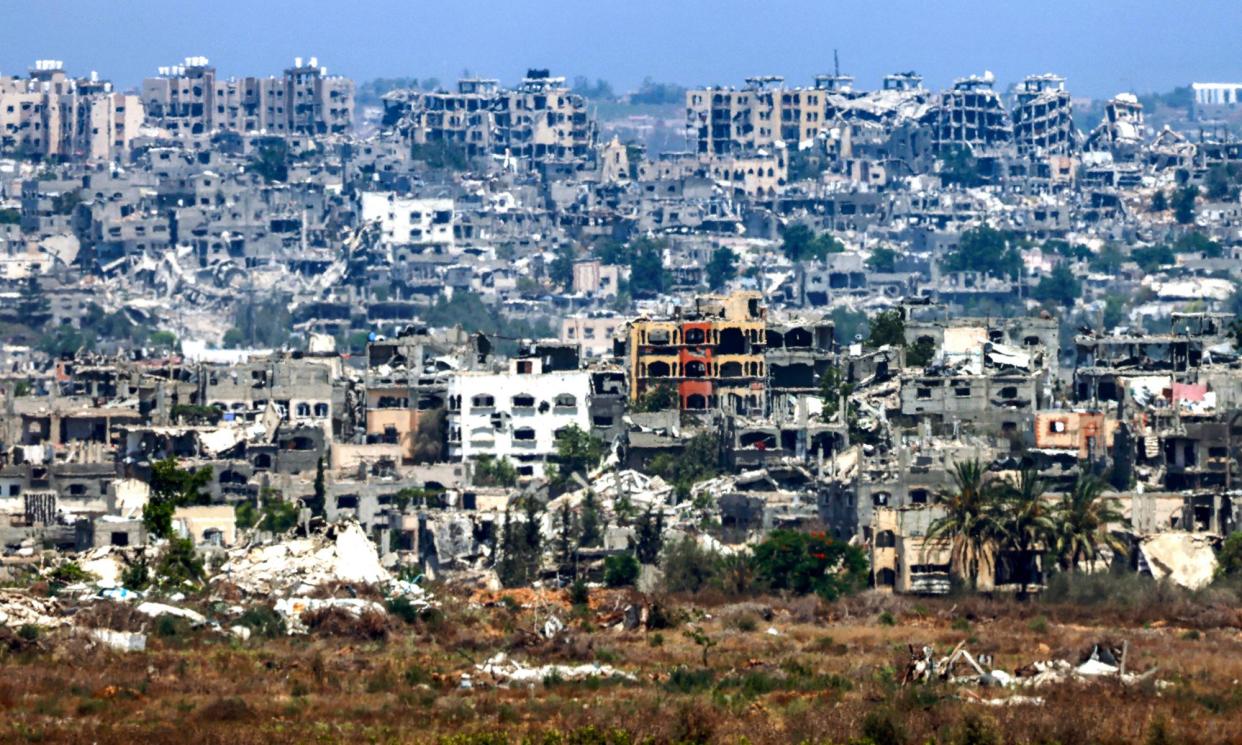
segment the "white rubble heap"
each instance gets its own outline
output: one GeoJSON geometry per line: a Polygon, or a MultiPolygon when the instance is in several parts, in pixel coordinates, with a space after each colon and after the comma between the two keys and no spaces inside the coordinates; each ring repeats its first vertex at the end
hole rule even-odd
{"type": "MultiPolygon", "coordinates": [[[[380,602],[355,598],[305,598],[318,587],[340,583],[378,586],[388,597],[403,597],[417,610],[426,610],[437,605],[430,595],[415,583],[396,578],[383,567],[376,547],[357,522],[342,522],[308,538],[289,538],[265,545],[245,547],[230,552],[219,573],[209,578],[210,584],[230,583],[254,600],[275,600],[275,611],[283,617],[289,634],[306,633],[302,613],[330,607],[339,608],[359,618],[365,613],[387,614],[386,607],[380,602]]],[[[196,610],[142,599],[143,594],[122,587],[123,570],[138,556],[148,551],[107,547],[84,552],[76,561],[91,579],[65,587],[66,595],[84,603],[99,600],[140,601],[134,610],[153,619],[169,616],[185,619],[194,626],[208,626],[244,639],[250,635],[247,628],[234,625],[226,629],[196,610]]],[[[53,628],[73,625],[72,612],[56,599],[39,597],[20,590],[0,589],[0,625],[15,629],[28,625],[53,628]]],[[[101,644],[125,651],[145,649],[145,635],[83,627],[80,631],[101,644]]],[[[230,607],[232,615],[239,615],[246,609],[242,604],[230,607]]],[[[184,598],[179,594],[168,598],[175,603],[184,598]]]]}
{"type": "MultiPolygon", "coordinates": [[[[924,647],[917,653],[911,646],[911,656],[901,683],[925,683],[937,679],[960,685],[977,685],[983,688],[1016,689],[1021,688],[1034,689],[1074,682],[1082,683],[1106,679],[1116,680],[1127,687],[1150,681],[1158,688],[1168,686],[1167,681],[1153,680],[1158,668],[1153,667],[1141,673],[1128,671],[1126,666],[1130,643],[1125,642],[1119,650],[1110,649],[1107,645],[1095,644],[1082,663],[1075,665],[1064,659],[1036,661],[1013,674],[991,667],[991,658],[985,655],[977,658],[966,649],[964,640],[946,656],[937,659],[932,648],[924,647]],[[964,666],[966,672],[958,672],[964,666]]],[[[1025,704],[1040,705],[1044,703],[1042,698],[1014,695],[1004,698],[986,698],[966,689],[967,697],[982,704],[1002,706],[1025,704]]]]}
{"type": "MultiPolygon", "coordinates": [[[[551,664],[539,666],[529,666],[517,661],[511,660],[503,653],[498,653],[483,663],[476,665],[476,669],[485,680],[501,686],[512,684],[532,686],[551,679],[576,680],[595,677],[604,678],[620,678],[631,681],[636,680],[635,676],[610,666],[596,663],[577,665],[563,665],[551,664]]],[[[474,686],[474,682],[469,675],[462,677],[461,687],[470,688],[474,686]]]]}
{"type": "Polygon", "coordinates": [[[60,607],[55,599],[33,596],[22,591],[5,589],[0,591],[0,625],[16,629],[28,625],[50,628],[69,624],[69,619],[60,616],[60,607]]]}
{"type": "Polygon", "coordinates": [[[394,577],[382,566],[375,546],[357,522],[347,522],[331,526],[323,533],[304,538],[294,538],[270,544],[239,548],[228,553],[228,558],[211,581],[233,583],[245,594],[269,596],[305,595],[316,587],[336,582],[371,584],[385,586],[393,584],[394,577]]]}

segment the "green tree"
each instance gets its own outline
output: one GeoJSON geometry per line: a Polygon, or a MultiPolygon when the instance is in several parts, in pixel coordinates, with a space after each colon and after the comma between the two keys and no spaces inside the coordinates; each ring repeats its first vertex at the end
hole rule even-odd
{"type": "Polygon", "coordinates": [[[719,290],[726,286],[737,274],[737,256],[730,248],[722,246],[714,249],[706,268],[708,286],[713,290],[719,290]]]}
{"type": "Polygon", "coordinates": [[[934,341],[926,338],[921,338],[913,344],[907,346],[906,364],[913,367],[924,367],[931,363],[935,357],[937,349],[934,341]]]}
{"type": "Polygon", "coordinates": [[[866,345],[875,349],[884,346],[904,347],[905,343],[905,331],[904,320],[900,311],[896,310],[888,310],[878,314],[871,319],[869,324],[870,332],[866,345]]]}
{"type": "Polygon", "coordinates": [[[278,348],[284,345],[288,340],[293,323],[292,315],[284,298],[270,298],[257,301],[252,297],[245,297],[234,305],[233,327],[240,332],[239,346],[278,348]]]}
{"type": "Polygon", "coordinates": [[[542,558],[542,537],[540,533],[542,504],[532,496],[525,496],[519,502],[524,513],[521,526],[514,525],[507,509],[502,526],[499,558],[495,565],[499,581],[506,587],[528,586],[538,575],[542,558]]]}
{"type": "Polygon", "coordinates": [[[517,473],[515,468],[507,458],[497,459],[489,454],[482,454],[474,461],[473,478],[473,484],[480,486],[492,486],[511,487],[517,484],[517,473]]]}
{"type": "Polygon", "coordinates": [[[170,589],[199,584],[205,579],[204,562],[197,552],[192,541],[185,538],[171,537],[156,567],[156,573],[162,585],[170,589]]]}
{"type": "Polygon", "coordinates": [[[1111,243],[1106,245],[1088,262],[1092,271],[1107,274],[1115,274],[1119,272],[1126,259],[1124,252],[1116,245],[1111,243]]]}
{"type": "Polygon", "coordinates": [[[1195,219],[1195,205],[1199,192],[1198,186],[1189,185],[1175,190],[1172,202],[1176,223],[1184,225],[1193,223],[1195,219]]]}
{"type": "Polygon", "coordinates": [[[148,532],[159,538],[169,538],[172,534],[172,517],[177,507],[186,505],[205,504],[210,496],[203,492],[212,477],[212,467],[206,466],[193,471],[180,468],[175,458],[170,457],[152,464],[149,482],[150,496],[143,510],[143,521],[148,532]]]}
{"type": "Polygon", "coordinates": [[[633,252],[630,247],[625,244],[610,238],[604,238],[596,243],[593,249],[593,255],[604,264],[609,265],[626,266],[631,263],[633,252]]]}
{"type": "Polygon", "coordinates": [[[638,90],[630,94],[629,99],[632,104],[657,105],[669,105],[673,104],[684,105],[686,98],[686,89],[679,85],[671,83],[664,83],[656,82],[650,76],[644,78],[638,90]]]}
{"type": "Polygon", "coordinates": [[[554,258],[548,269],[548,276],[554,285],[567,291],[573,288],[573,270],[575,258],[574,247],[569,243],[563,243],[556,248],[554,258]]]}
{"type": "Polygon", "coordinates": [[[1172,265],[1176,263],[1176,256],[1169,245],[1161,244],[1155,246],[1135,248],[1131,250],[1131,257],[1144,272],[1153,272],[1162,266],[1172,265]]]}
{"type": "Polygon", "coordinates": [[[716,435],[705,431],[695,435],[687,440],[680,455],[661,454],[651,459],[647,466],[647,471],[660,476],[673,484],[678,498],[683,501],[689,497],[691,489],[695,484],[713,477],[719,473],[720,465],[720,444],[716,435]]]}
{"type": "Polygon", "coordinates": [[[273,137],[260,141],[255,155],[251,160],[251,167],[257,173],[268,183],[279,182],[285,182],[288,177],[288,165],[289,161],[288,144],[283,138],[273,137]]]}
{"type": "Polygon", "coordinates": [[[179,347],[177,337],[171,331],[161,330],[150,334],[149,341],[156,349],[167,351],[176,351],[179,347]]]}
{"type": "Polygon", "coordinates": [[[634,546],[635,556],[641,564],[655,564],[658,560],[663,544],[664,517],[662,509],[654,509],[649,506],[639,518],[635,525],[636,535],[636,541],[634,546]]]}
{"type": "Polygon", "coordinates": [[[892,273],[896,271],[896,262],[899,254],[893,249],[885,247],[880,247],[873,250],[866,263],[869,269],[874,272],[881,273],[892,273]]]}
{"type": "Polygon", "coordinates": [[[1108,524],[1121,522],[1123,518],[1115,498],[1103,496],[1104,482],[1090,474],[1080,474],[1072,489],[1063,495],[1056,509],[1055,550],[1059,565],[1064,570],[1077,571],[1082,563],[1093,561],[1099,557],[1101,548],[1107,547],[1115,551],[1124,551],[1124,542],[1109,532],[1108,524]]]}
{"type": "Polygon", "coordinates": [[[718,578],[720,571],[720,557],[715,553],[701,547],[695,539],[687,535],[665,544],[660,559],[663,589],[668,592],[679,592],[692,593],[697,592],[711,585],[718,578]]]}
{"type": "Polygon", "coordinates": [[[587,489],[581,507],[579,542],[579,547],[595,547],[601,545],[603,540],[601,515],[597,498],[592,489],[587,489]]]}
{"type": "Polygon", "coordinates": [[[432,169],[459,172],[467,171],[470,166],[470,161],[467,151],[464,146],[444,141],[434,141],[425,143],[416,143],[411,146],[411,158],[416,161],[422,162],[426,167],[432,169]]]}
{"type": "Polygon", "coordinates": [[[1157,190],[1153,196],[1150,205],[1150,211],[1155,212],[1164,212],[1169,208],[1167,196],[1163,190],[1157,190]]]}
{"type": "Polygon", "coordinates": [[[265,490],[262,508],[257,507],[253,501],[248,500],[238,503],[235,508],[237,527],[244,529],[258,528],[278,534],[287,532],[298,524],[299,509],[296,503],[284,500],[273,490],[265,490]]]}
{"type": "Polygon", "coordinates": [[[1121,294],[1110,293],[1105,298],[1105,303],[1102,314],[1103,331],[1109,331],[1121,325],[1127,320],[1126,309],[1128,298],[1121,294]]]}
{"type": "Polygon", "coordinates": [[[599,464],[604,452],[604,445],[602,441],[583,430],[575,423],[557,431],[555,439],[556,454],[556,477],[552,480],[559,484],[567,483],[571,475],[576,473],[585,476],[599,464]]]}
{"type": "Polygon", "coordinates": [[[243,333],[240,328],[233,326],[228,329],[223,336],[222,341],[222,346],[227,349],[234,349],[242,347],[246,341],[243,333]]]}
{"type": "Polygon", "coordinates": [[[1235,163],[1213,165],[1209,168],[1205,181],[1207,199],[1218,201],[1226,200],[1235,202],[1238,198],[1238,185],[1239,177],[1242,173],[1242,167],[1235,163]]]}
{"type": "Polygon", "coordinates": [[[1002,532],[1010,547],[1015,550],[1021,563],[1017,570],[1017,578],[1022,584],[1021,594],[1025,597],[1027,585],[1033,581],[1033,567],[1037,552],[1053,545],[1056,525],[1054,508],[1044,499],[1045,485],[1035,469],[1025,468],[1020,472],[1017,484],[1006,484],[1002,491],[1003,526],[1002,532]]]}
{"type": "Polygon", "coordinates": [[[1032,296],[1040,302],[1057,304],[1071,309],[1082,293],[1081,284],[1067,264],[1061,262],[1048,275],[1042,278],[1032,292],[1032,296]]]}
{"type": "Polygon", "coordinates": [[[579,545],[580,530],[577,518],[567,503],[563,503],[556,515],[558,530],[556,545],[556,549],[559,562],[562,567],[576,566],[575,559],[579,545]]]}
{"type": "Polygon", "coordinates": [[[1233,532],[1225,539],[1217,556],[1218,562],[1216,573],[1217,578],[1242,576],[1242,532],[1233,532]]]}
{"type": "Polygon", "coordinates": [[[957,248],[946,255],[942,263],[942,268],[948,272],[967,271],[977,271],[999,278],[1017,279],[1023,266],[1017,245],[1012,245],[1006,234],[987,226],[981,226],[966,231],[960,236],[957,248]]]}
{"type": "Polygon", "coordinates": [[[606,557],[605,562],[605,573],[604,578],[606,586],[613,588],[632,586],[637,580],[640,573],[640,566],[638,560],[630,554],[624,553],[606,557]]]}
{"type": "Polygon", "coordinates": [[[325,463],[324,458],[320,457],[317,461],[315,479],[313,483],[313,491],[311,496],[305,499],[305,505],[310,511],[312,516],[321,517],[325,515],[326,505],[326,486],[325,463]]]}
{"type": "Polygon", "coordinates": [[[635,412],[648,413],[681,408],[675,387],[668,383],[661,383],[650,387],[639,395],[632,408],[635,412]]]}
{"type": "Polygon", "coordinates": [[[939,174],[943,185],[957,185],[968,188],[980,186],[986,183],[979,169],[977,161],[971,149],[965,145],[956,145],[943,148],[938,160],[940,165],[939,174]]]}
{"type": "Polygon", "coordinates": [[[789,591],[799,595],[814,593],[831,600],[861,589],[866,583],[868,564],[864,553],[857,547],[827,537],[824,533],[778,529],[772,531],[754,548],[752,562],[756,578],[769,589],[775,591],[789,591]]]}
{"type": "Polygon", "coordinates": [[[24,324],[36,330],[41,328],[51,319],[50,302],[42,288],[38,277],[32,274],[26,280],[23,284],[17,300],[16,309],[16,315],[24,324]]]}
{"type": "Polygon", "coordinates": [[[998,490],[987,480],[984,467],[977,459],[955,463],[950,472],[952,487],[937,494],[937,501],[945,511],[944,516],[933,522],[926,535],[929,545],[950,546],[950,562],[955,572],[969,581],[972,587],[977,587],[981,569],[990,572],[994,567],[994,548],[1005,536],[1002,510],[998,490]]]}
{"type": "Polygon", "coordinates": [[[1173,245],[1173,250],[1177,253],[1183,253],[1200,254],[1207,258],[1220,258],[1223,254],[1223,247],[1219,244],[1196,230],[1179,236],[1173,245]]]}
{"type": "Polygon", "coordinates": [[[94,348],[95,339],[93,335],[88,332],[82,332],[69,325],[59,325],[41,337],[36,345],[39,349],[50,356],[57,357],[64,357],[71,356],[82,350],[90,350],[94,348]]]}
{"type": "Polygon", "coordinates": [[[809,227],[801,223],[797,223],[792,225],[785,227],[782,233],[782,241],[781,250],[788,259],[793,262],[808,260],[823,260],[828,254],[844,252],[844,246],[837,240],[827,233],[817,234],[809,227]]]}
{"type": "Polygon", "coordinates": [[[669,284],[669,277],[663,262],[664,243],[643,238],[634,242],[631,248],[629,285],[631,293],[636,297],[655,297],[665,292],[669,284]]]}

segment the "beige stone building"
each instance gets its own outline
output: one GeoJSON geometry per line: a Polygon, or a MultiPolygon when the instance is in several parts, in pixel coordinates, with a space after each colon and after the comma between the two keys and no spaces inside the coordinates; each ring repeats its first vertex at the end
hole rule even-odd
{"type": "Polygon", "coordinates": [[[584,97],[571,92],[562,77],[553,77],[545,70],[530,70],[518,88],[504,89],[493,79],[473,78],[459,80],[457,92],[400,91],[385,98],[385,122],[394,127],[413,145],[446,144],[463,149],[469,157],[496,156],[514,160],[527,167],[543,162],[573,162],[581,164],[593,158],[597,127],[588,115],[584,97]]]}
{"type": "Polygon", "coordinates": [[[280,77],[220,78],[208,59],[202,56],[185,58],[184,64],[159,68],[158,76],[145,79],[141,90],[149,124],[159,127],[178,137],[207,135],[222,130],[276,135],[338,133],[351,128],[354,110],[354,85],[351,79],[330,75],[313,56],[305,64],[300,56],[280,77]]]}
{"type": "Polygon", "coordinates": [[[770,148],[779,141],[793,146],[814,140],[823,127],[828,94],[840,91],[827,87],[829,81],[835,86],[839,80],[823,76],[817,80],[817,87],[786,87],[783,78],[776,76],[746,78],[746,86],[739,89],[711,87],[686,91],[687,125],[697,143],[697,153],[720,156],[763,148],[770,148]]]}
{"type": "Polygon", "coordinates": [[[98,80],[94,75],[80,79],[71,78],[64,72],[62,62],[55,60],[39,60],[26,78],[0,77],[0,152],[51,159],[104,161],[123,158],[143,121],[143,108],[139,96],[115,92],[110,82],[98,80]]]}
{"type": "Polygon", "coordinates": [[[576,344],[589,356],[602,356],[611,354],[618,329],[625,325],[625,320],[614,316],[580,316],[568,316],[562,319],[559,336],[561,342],[576,344]]]}

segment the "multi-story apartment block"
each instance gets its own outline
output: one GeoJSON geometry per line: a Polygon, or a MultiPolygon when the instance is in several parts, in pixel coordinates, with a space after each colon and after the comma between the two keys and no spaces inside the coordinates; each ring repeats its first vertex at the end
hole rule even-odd
{"type": "Polygon", "coordinates": [[[592,427],[591,410],[592,372],[578,369],[575,350],[568,365],[551,355],[532,355],[511,360],[509,370],[503,373],[463,372],[452,375],[448,383],[448,428],[449,457],[453,459],[474,460],[484,456],[512,461],[520,477],[543,476],[548,459],[556,454],[556,437],[563,428],[574,426],[588,432],[592,427]]]}
{"type": "Polygon", "coordinates": [[[1013,113],[1014,141],[1020,153],[1036,153],[1066,155],[1075,151],[1077,146],[1076,129],[1073,124],[1070,94],[1066,89],[1064,78],[1056,75],[1046,74],[1027,76],[1017,94],[1017,101],[1013,113]]]}
{"type": "Polygon", "coordinates": [[[792,148],[814,140],[825,126],[825,114],[829,96],[852,96],[852,77],[840,75],[818,75],[814,87],[785,87],[782,76],[748,77],[743,88],[706,88],[687,91],[687,127],[697,143],[697,152],[716,156],[769,147],[781,141],[792,148]]]}
{"type": "Polygon", "coordinates": [[[378,222],[381,230],[381,239],[384,243],[405,245],[450,248],[454,242],[455,211],[453,199],[403,197],[383,192],[363,192],[362,197],[362,218],[365,223],[378,222]]]}
{"type": "Polygon", "coordinates": [[[138,96],[115,92],[110,82],[100,80],[93,74],[88,78],[72,79],[64,71],[60,60],[38,60],[27,78],[0,77],[0,150],[9,153],[52,159],[105,161],[123,157],[143,120],[142,104],[138,96]]]}
{"type": "Polygon", "coordinates": [[[767,369],[763,350],[766,337],[766,311],[761,304],[761,294],[757,292],[738,292],[726,297],[698,297],[693,308],[666,319],[640,319],[629,323],[627,345],[631,400],[636,400],[652,389],[665,385],[673,387],[682,410],[702,410],[719,408],[736,413],[745,413],[763,405],[767,369]]]}
{"type": "Polygon", "coordinates": [[[941,93],[939,99],[929,112],[927,120],[931,126],[933,143],[937,151],[956,146],[964,146],[974,150],[990,148],[1010,142],[1013,138],[1013,129],[1009,115],[1000,96],[993,88],[994,80],[990,72],[981,76],[972,76],[956,80],[952,88],[941,93]]]}
{"type": "Polygon", "coordinates": [[[299,56],[281,77],[220,79],[206,57],[188,57],[183,65],[160,67],[158,76],[143,81],[142,99],[146,105],[148,122],[180,137],[202,135],[224,130],[282,135],[340,133],[351,127],[354,109],[354,83],[346,78],[329,75],[313,56],[305,65],[299,56]]]}
{"type": "Polygon", "coordinates": [[[529,70],[525,79],[516,89],[502,89],[496,80],[480,78],[461,79],[456,92],[399,91],[385,98],[385,122],[394,126],[414,145],[442,143],[460,148],[470,157],[490,155],[513,158],[529,166],[542,162],[585,162],[593,157],[596,134],[595,124],[587,115],[585,98],[568,90],[564,78],[550,76],[547,70],[529,70]]]}

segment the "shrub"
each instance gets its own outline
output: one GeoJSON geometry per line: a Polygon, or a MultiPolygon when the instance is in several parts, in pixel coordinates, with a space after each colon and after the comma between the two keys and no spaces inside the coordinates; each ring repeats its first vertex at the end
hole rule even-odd
{"type": "Polygon", "coordinates": [[[375,612],[365,612],[358,616],[342,608],[329,606],[303,613],[302,620],[310,630],[333,636],[350,637],[367,640],[383,640],[387,638],[388,629],[386,616],[375,612]]]}
{"type": "Polygon", "coordinates": [[[905,730],[903,725],[893,710],[887,708],[870,710],[864,718],[862,725],[862,736],[864,741],[877,745],[901,745],[907,741],[905,730]]]}
{"type": "Polygon", "coordinates": [[[570,586],[569,591],[569,598],[572,605],[577,606],[587,606],[589,603],[589,588],[585,581],[580,578],[574,581],[570,586]]]}
{"type": "Polygon", "coordinates": [[[756,575],[762,583],[773,590],[786,590],[802,595],[814,592],[829,600],[857,591],[865,585],[867,577],[867,561],[861,549],[829,538],[822,532],[806,532],[790,530],[773,530],[754,550],[753,562],[756,575]]]}
{"type": "Polygon", "coordinates": [[[48,577],[54,583],[61,585],[70,585],[91,580],[94,576],[84,570],[74,561],[68,561],[63,563],[54,569],[48,577]]]}
{"type": "Polygon", "coordinates": [[[274,638],[285,635],[286,629],[284,619],[270,606],[255,605],[246,609],[238,619],[237,624],[250,629],[254,635],[270,638],[274,638]]]}
{"type": "Polygon", "coordinates": [[[950,741],[955,745],[998,745],[1001,741],[994,728],[986,720],[971,711],[963,719],[961,723],[954,733],[950,741]]]}
{"type": "Polygon", "coordinates": [[[886,610],[880,613],[878,620],[879,624],[885,626],[896,626],[896,620],[894,616],[891,612],[886,610]]]}
{"type": "Polygon", "coordinates": [[[136,591],[142,591],[148,588],[151,582],[150,566],[145,557],[141,557],[124,568],[121,575],[121,582],[123,587],[136,591]]]}
{"type": "Polygon", "coordinates": [[[1242,576],[1242,532],[1233,532],[1224,540],[1218,555],[1217,577],[1242,576]]]}
{"type": "Polygon", "coordinates": [[[712,583],[719,573],[720,559],[718,555],[701,547],[693,538],[686,536],[665,546],[661,558],[660,565],[663,572],[663,588],[669,592],[697,592],[712,583]]]}
{"type": "Polygon", "coordinates": [[[163,585],[170,587],[177,587],[187,584],[197,584],[205,578],[204,562],[198,555],[192,542],[187,538],[172,537],[157,565],[157,572],[163,585]]]}
{"type": "Polygon", "coordinates": [[[199,718],[205,721],[218,722],[232,722],[241,721],[251,718],[253,711],[239,696],[217,698],[202,707],[199,711],[199,718]]]}
{"type": "Polygon", "coordinates": [[[619,554],[606,558],[605,563],[605,584],[611,588],[631,586],[636,582],[641,568],[636,558],[629,554],[619,554]]]}
{"type": "Polygon", "coordinates": [[[666,689],[673,692],[687,694],[693,693],[710,688],[714,680],[714,672],[708,668],[698,669],[691,669],[680,665],[672,670],[665,685],[666,689]]]}
{"type": "Polygon", "coordinates": [[[426,612],[417,607],[408,597],[402,596],[397,596],[390,599],[386,602],[386,608],[390,614],[400,619],[407,624],[412,624],[425,617],[426,612]]]}

